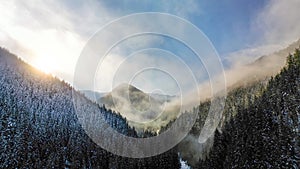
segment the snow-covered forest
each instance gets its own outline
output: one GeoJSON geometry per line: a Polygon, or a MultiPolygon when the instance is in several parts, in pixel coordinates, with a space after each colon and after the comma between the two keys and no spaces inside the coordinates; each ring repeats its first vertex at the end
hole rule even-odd
{"type": "MultiPolygon", "coordinates": [[[[194,168],[285,168],[299,168],[300,154],[300,141],[299,137],[300,119],[300,52],[296,49],[295,54],[288,56],[287,64],[277,76],[262,81],[260,80],[232,89],[228,94],[222,120],[215,134],[206,145],[201,145],[196,141],[205,120],[211,101],[204,102],[192,109],[200,115],[191,131],[184,140],[171,150],[157,156],[141,159],[126,158],[114,155],[98,146],[86,135],[77,118],[73,103],[72,92],[79,96],[81,108],[95,114],[97,118],[101,118],[120,133],[133,137],[150,137],[154,135],[149,130],[139,136],[136,132],[120,114],[112,111],[89,100],[80,93],[76,92],[70,85],[52,76],[40,72],[22,61],[5,49],[1,48],[0,55],[0,168],[173,168],[180,168],[181,158],[194,168]]],[[[162,126],[160,133],[168,129],[172,122],[168,126],[162,126]]]]}
{"type": "MultiPolygon", "coordinates": [[[[300,126],[300,52],[298,48],[293,55],[289,55],[287,59],[287,64],[277,76],[271,77],[268,83],[261,82],[257,82],[253,84],[235,89],[229,93],[226,103],[224,115],[224,122],[219,129],[215,133],[212,147],[209,153],[203,155],[199,161],[191,160],[196,168],[214,168],[219,169],[228,168],[279,168],[298,169],[300,162],[300,134],[299,132],[300,126]]],[[[209,101],[200,105],[195,111],[199,111],[200,116],[208,109],[209,101]]],[[[203,125],[204,121],[198,120],[191,131],[191,135],[197,133],[199,129],[203,125]]],[[[186,140],[182,142],[186,145],[190,140],[186,140]]],[[[187,156],[187,159],[192,157],[187,156]]]]}
{"type": "Polygon", "coordinates": [[[6,50],[1,48],[0,51],[0,139],[0,168],[162,168],[178,168],[180,164],[177,153],[173,150],[157,156],[143,159],[137,159],[125,158],[114,155],[104,150],[95,144],[85,133],[78,121],[74,108],[72,98],[72,91],[81,97],[82,108],[90,112],[93,112],[103,119],[112,127],[123,134],[134,137],[137,137],[135,130],[128,125],[126,120],[119,114],[98,105],[88,100],[82,95],[78,93],[68,84],[58,79],[40,72],[22,61],[6,50]]]}

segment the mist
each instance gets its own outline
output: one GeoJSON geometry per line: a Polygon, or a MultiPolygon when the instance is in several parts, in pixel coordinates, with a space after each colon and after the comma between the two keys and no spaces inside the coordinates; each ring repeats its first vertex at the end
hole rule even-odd
{"type": "MultiPolygon", "coordinates": [[[[286,59],[288,55],[294,53],[296,48],[300,47],[300,39],[287,47],[272,54],[260,57],[252,63],[244,65],[237,64],[230,69],[225,71],[226,82],[227,92],[241,86],[245,86],[258,81],[266,80],[280,72],[280,70],[284,67],[286,63],[286,59]]],[[[200,159],[204,160],[209,153],[209,151],[213,144],[213,136],[215,135],[210,135],[205,142],[199,142],[199,136],[195,136],[189,133],[182,142],[178,145],[178,149],[180,152],[184,160],[187,160],[190,165],[195,165],[200,159]]],[[[199,88],[202,97],[200,101],[204,101],[208,99],[212,99],[211,88],[208,82],[201,84],[199,88]]],[[[186,97],[188,105],[182,107],[191,107],[192,105],[196,106],[200,104],[195,103],[193,97],[186,97]]],[[[168,105],[175,105],[180,101],[175,100],[168,105]]],[[[223,126],[220,126],[220,131],[223,126]]],[[[213,118],[212,121],[216,122],[213,118]]]]}

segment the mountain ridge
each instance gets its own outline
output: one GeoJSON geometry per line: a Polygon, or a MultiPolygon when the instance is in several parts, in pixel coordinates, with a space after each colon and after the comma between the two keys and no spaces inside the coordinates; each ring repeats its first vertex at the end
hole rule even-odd
{"type": "MultiPolygon", "coordinates": [[[[158,156],[141,159],[132,159],[118,156],[111,153],[98,146],[87,135],[84,130],[88,125],[79,123],[79,118],[76,113],[89,116],[85,118],[95,121],[100,118],[104,120],[106,124],[122,134],[132,137],[137,137],[135,130],[129,126],[127,122],[121,115],[94,103],[75,90],[68,84],[58,79],[40,72],[27,64],[8,51],[0,48],[0,122],[0,162],[0,168],[133,168],[137,168],[142,165],[145,168],[160,168],[166,166],[170,168],[179,168],[178,154],[173,149],[158,156]],[[73,94],[75,94],[76,100],[78,105],[76,111],[73,102],[73,94]]],[[[92,123],[92,127],[97,128],[97,123],[92,123]]],[[[103,136],[101,139],[110,139],[103,136]]]]}
{"type": "Polygon", "coordinates": [[[155,99],[148,94],[139,89],[134,86],[130,85],[131,84],[122,83],[113,89],[113,90],[102,97],[96,102],[99,104],[103,104],[107,107],[119,112],[124,116],[130,121],[139,122],[144,122],[155,119],[160,112],[161,110],[162,102],[155,99]]]}

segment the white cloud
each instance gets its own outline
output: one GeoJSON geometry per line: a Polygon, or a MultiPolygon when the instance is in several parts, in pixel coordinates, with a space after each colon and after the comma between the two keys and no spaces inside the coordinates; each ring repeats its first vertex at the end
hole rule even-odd
{"type": "Polygon", "coordinates": [[[252,21],[251,25],[253,29],[256,33],[261,35],[260,39],[259,39],[253,44],[251,48],[243,49],[225,55],[225,62],[228,62],[231,66],[242,65],[252,62],[256,59],[261,56],[270,54],[279,50],[283,49],[300,38],[300,16],[299,12],[300,6],[300,0],[281,1],[283,0],[270,0],[265,6],[257,15],[252,21]]]}
{"type": "MultiPolygon", "coordinates": [[[[30,63],[39,67],[46,68],[51,72],[72,83],[73,79],[73,73],[77,59],[88,38],[106,23],[123,14],[128,14],[127,11],[113,11],[97,1],[88,0],[83,3],[78,2],[58,1],[5,1],[0,4],[0,45],[5,47],[17,54],[30,63]],[[47,68],[47,66],[48,63],[52,64],[47,68]]],[[[259,56],[268,54],[285,46],[300,37],[300,16],[298,10],[300,7],[300,1],[294,0],[287,2],[279,0],[271,0],[266,6],[257,16],[252,25],[263,34],[262,39],[255,44],[253,48],[246,49],[227,54],[226,61],[233,65],[240,65],[251,62],[259,56]]],[[[182,7],[180,2],[173,4],[164,1],[160,10],[188,18],[189,14],[202,12],[194,1],[190,1],[182,7]]],[[[124,51],[119,47],[120,51],[112,54],[103,70],[105,71],[102,82],[107,83],[105,89],[110,91],[111,80],[114,68],[124,57],[124,51]]],[[[162,39],[143,38],[131,41],[125,47],[128,51],[154,43],[158,43],[162,39]]],[[[143,29],[143,25],[131,25],[131,27],[125,26],[119,27],[112,31],[111,36],[107,36],[106,42],[116,34],[121,34],[129,29],[143,29]]],[[[176,25],[174,28],[185,34],[184,26],[176,25]]]]}
{"type": "MultiPolygon", "coordinates": [[[[70,1],[35,1],[31,0],[27,1],[21,1],[13,0],[0,3],[0,45],[7,48],[22,58],[29,63],[47,72],[50,72],[71,83],[73,82],[73,75],[77,59],[87,40],[106,23],[124,14],[129,14],[127,10],[118,11],[114,11],[108,8],[98,1],[88,0],[83,3],[70,1]]],[[[169,12],[184,16],[197,11],[197,7],[194,1],[189,1],[188,8],[182,8],[180,3],[170,4],[165,2],[159,9],[163,12],[169,12]]],[[[159,39],[147,38],[144,37],[138,41],[130,41],[127,47],[128,49],[132,46],[146,46],[154,42],[159,42],[159,39]]],[[[111,36],[107,36],[107,41],[111,41],[111,39],[117,33],[121,34],[129,29],[143,29],[137,25],[131,25],[131,27],[122,25],[111,31],[111,36]]],[[[109,63],[105,70],[107,74],[111,74],[112,68],[117,63],[109,63]]],[[[107,85],[108,87],[110,81],[106,74],[107,85]]],[[[121,60],[122,53],[118,53],[121,60]]]]}
{"type": "Polygon", "coordinates": [[[266,6],[262,9],[261,13],[258,14],[257,18],[254,22],[254,27],[258,27],[263,33],[263,42],[270,44],[279,44],[277,43],[285,44],[289,44],[294,41],[298,40],[300,36],[300,17],[299,13],[300,5],[300,0],[291,0],[287,1],[277,0],[270,0],[266,6]]]}
{"type": "Polygon", "coordinates": [[[74,70],[77,59],[83,47],[90,36],[95,32],[105,23],[114,17],[113,13],[108,13],[106,9],[101,6],[101,4],[95,1],[85,1],[85,3],[75,5],[77,9],[75,10],[69,7],[67,3],[72,3],[74,2],[60,1],[21,1],[13,0],[0,3],[0,45],[7,48],[22,58],[27,62],[40,69],[47,72],[52,73],[72,83],[74,70]]]}
{"type": "Polygon", "coordinates": [[[260,57],[266,55],[268,55],[279,49],[283,48],[282,47],[281,45],[267,45],[263,46],[259,46],[254,48],[250,48],[237,51],[230,53],[224,56],[224,62],[232,67],[245,65],[253,62],[260,57]]]}
{"type": "Polygon", "coordinates": [[[107,57],[105,57],[99,66],[95,81],[95,90],[100,91],[110,91],[114,87],[121,83],[132,83],[132,84],[146,92],[150,92],[153,90],[158,89],[171,95],[180,94],[180,89],[186,91],[194,85],[194,87],[197,86],[197,81],[195,81],[193,75],[194,75],[189,66],[184,63],[180,58],[175,56],[168,52],[157,49],[151,49],[147,50],[142,50],[129,56],[123,56],[115,54],[111,54],[107,57]]]}

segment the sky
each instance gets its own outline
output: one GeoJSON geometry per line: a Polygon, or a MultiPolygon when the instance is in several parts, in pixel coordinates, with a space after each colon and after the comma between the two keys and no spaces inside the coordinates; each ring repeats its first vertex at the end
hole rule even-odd
{"type": "MultiPolygon", "coordinates": [[[[148,12],[158,12],[171,14],[183,18],[198,27],[209,39],[220,57],[225,69],[238,65],[248,63],[260,56],[271,53],[284,47],[300,38],[300,16],[298,10],[300,6],[300,0],[283,1],[279,0],[253,0],[249,1],[231,0],[225,1],[211,0],[195,1],[191,0],[183,1],[149,1],[128,0],[120,1],[115,0],[99,1],[90,0],[84,1],[75,0],[53,1],[36,1],[32,0],[24,1],[13,0],[0,2],[0,46],[6,48],[17,55],[30,64],[45,72],[50,73],[72,84],[77,61],[88,40],[106,24],[120,17],[130,14],[148,12]]],[[[152,35],[129,38],[112,49],[110,54],[103,61],[97,71],[93,85],[83,83],[75,87],[79,89],[89,89],[104,92],[110,91],[115,86],[124,81],[124,77],[140,88],[148,92],[156,90],[162,90],[169,94],[175,94],[179,92],[178,85],[181,81],[184,88],[190,88],[184,82],[188,83],[192,78],[185,75],[186,71],[192,70],[198,84],[209,77],[205,65],[199,61],[195,61],[195,55],[175,40],[167,37],[152,35]],[[169,71],[169,77],[165,77],[168,73],[158,72],[157,70],[143,71],[134,69],[138,67],[144,68],[164,63],[168,66],[164,68],[169,71]],[[166,59],[170,54],[160,51],[160,53],[141,50],[147,48],[160,48],[180,56],[170,62],[166,59]],[[185,71],[178,69],[180,59],[184,62],[186,67],[185,71]],[[140,51],[136,56],[132,56],[135,51],[140,51]],[[137,59],[123,59],[129,56],[137,59]]],[[[122,29],[115,29],[111,32],[121,33],[122,29]]],[[[134,29],[143,28],[138,25],[134,27],[125,29],[134,29]]],[[[143,22],[154,22],[149,19],[143,22]]],[[[108,36],[107,41],[114,38],[108,36]]]]}

